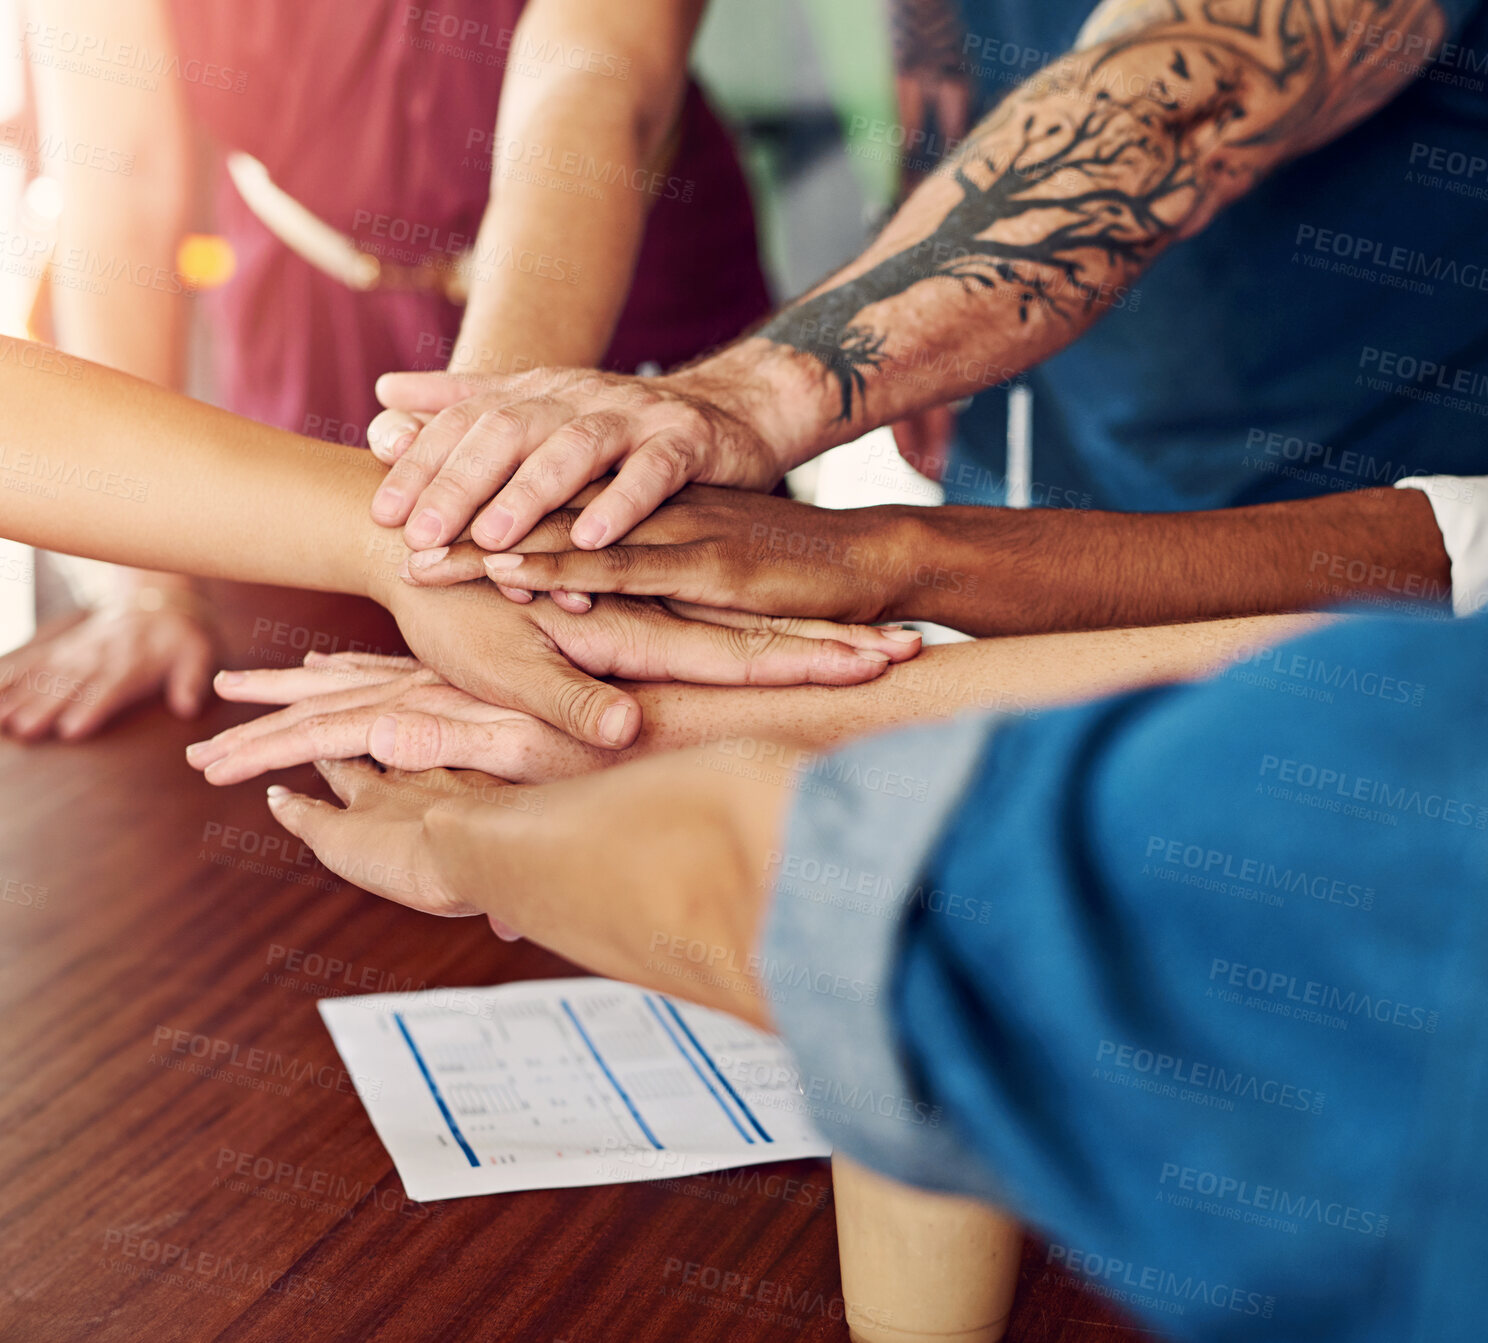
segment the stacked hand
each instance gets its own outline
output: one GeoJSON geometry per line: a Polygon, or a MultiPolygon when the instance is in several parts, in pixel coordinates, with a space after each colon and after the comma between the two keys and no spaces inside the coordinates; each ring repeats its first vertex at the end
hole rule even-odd
{"type": "Polygon", "coordinates": [[[618,593],[664,597],[711,608],[853,622],[882,621],[912,610],[914,588],[935,580],[935,570],[915,548],[911,511],[892,507],[841,510],[822,509],[770,495],[691,485],[630,531],[623,542],[598,550],[577,548],[571,535],[583,514],[575,508],[559,508],[536,526],[514,550],[493,554],[470,542],[418,552],[411,557],[405,578],[419,586],[439,586],[488,577],[514,600],[529,600],[532,592],[563,594],[618,593]]]}
{"type": "Polygon", "coordinates": [[[604,596],[584,615],[573,614],[544,599],[521,605],[505,600],[483,583],[421,590],[394,579],[383,597],[415,655],[446,680],[486,702],[530,713],[581,741],[612,750],[630,745],[640,730],[640,707],[626,691],[595,678],[618,677],[641,681],[681,681],[726,685],[853,685],[876,678],[890,662],[914,657],[919,645],[897,641],[882,631],[811,622],[786,624],[758,617],[695,612],[643,598],[604,596]]]}
{"type": "Polygon", "coordinates": [[[228,701],[289,706],[230,729],[188,749],[187,761],[215,785],[235,784],[269,771],[311,762],[371,756],[383,766],[418,773],[438,767],[472,769],[521,784],[575,776],[626,758],[626,753],[592,747],[527,713],[491,705],[454,686],[413,659],[368,655],[311,653],[300,668],[223,673],[217,680],[218,693],[228,701]]]}
{"type": "Polygon", "coordinates": [[[372,451],[392,467],[374,502],[373,516],[385,526],[402,526],[409,548],[421,550],[448,544],[468,526],[476,543],[492,551],[513,546],[554,509],[567,505],[583,487],[613,471],[615,477],[584,509],[573,530],[575,545],[594,549],[617,540],[689,481],[768,491],[796,461],[782,428],[770,426],[770,406],[742,405],[732,383],[698,369],[656,378],[627,377],[587,370],[547,369],[475,383],[447,374],[392,374],[379,380],[378,395],[388,409],[368,429],[372,451]]]}
{"type": "Polygon", "coordinates": [[[793,543],[776,564],[742,533],[816,527],[835,515],[736,490],[700,489],[648,522],[655,506],[693,477],[764,486],[779,474],[780,460],[714,389],[689,378],[627,379],[583,371],[545,370],[480,389],[445,375],[393,375],[379,386],[385,402],[407,392],[407,411],[382,416],[369,435],[376,455],[393,464],[372,505],[375,519],[437,549],[411,554],[401,576],[376,593],[396,618],[418,662],[363,658],[319,659],[291,672],[233,673],[218,682],[224,697],[289,706],[192,749],[191,762],[219,784],[306,760],[368,754],[396,768],[476,767],[518,780],[563,777],[597,768],[635,741],[642,723],[636,699],[604,678],[741,686],[862,684],[919,652],[917,633],[810,618],[807,608],[827,600],[855,621],[879,618],[892,580],[861,569],[856,555],[835,566],[824,596],[804,597],[823,565],[820,545],[801,560],[793,543]],[[492,592],[475,543],[442,548],[486,504],[473,526],[475,541],[549,552],[569,551],[582,536],[594,545],[636,529],[640,544],[601,552],[621,560],[656,551],[655,570],[641,566],[634,593],[620,594],[616,560],[604,560],[595,582],[569,582],[557,553],[538,556],[545,568],[492,592]],[[719,566],[693,573],[692,556],[715,553],[726,561],[728,583],[714,582],[719,566]],[[614,479],[590,484],[614,466],[614,479]],[[742,499],[769,515],[738,508],[742,499]]]}

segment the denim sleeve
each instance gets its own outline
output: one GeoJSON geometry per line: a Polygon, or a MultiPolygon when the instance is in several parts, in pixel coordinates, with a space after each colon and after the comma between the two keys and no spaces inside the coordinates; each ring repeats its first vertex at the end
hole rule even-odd
{"type": "Polygon", "coordinates": [[[843,753],[834,797],[804,793],[795,806],[769,925],[767,955],[832,975],[798,974],[776,1010],[824,1132],[847,1154],[902,1181],[974,1194],[1004,1207],[1042,1232],[1048,1258],[1171,1338],[1344,1340],[1475,1339],[1472,1284],[1488,1242],[1488,1059],[1481,1023],[1488,981],[1488,619],[1457,621],[1350,621],[1201,684],[1151,691],[1020,721],[1009,718],[881,739],[843,753]],[[923,804],[861,786],[872,768],[945,773],[923,804]],[[875,903],[833,913],[843,882],[875,903]]]}
{"type": "Polygon", "coordinates": [[[781,1030],[795,1042],[803,1095],[818,1129],[838,1148],[912,1183],[935,1185],[971,1155],[942,1121],[942,1111],[917,1093],[905,1072],[888,1009],[887,993],[906,912],[938,898],[918,881],[930,853],[958,803],[995,724],[992,716],[918,728],[860,742],[823,759],[801,782],[776,865],[776,887],[762,947],[772,1010],[781,1030]]]}

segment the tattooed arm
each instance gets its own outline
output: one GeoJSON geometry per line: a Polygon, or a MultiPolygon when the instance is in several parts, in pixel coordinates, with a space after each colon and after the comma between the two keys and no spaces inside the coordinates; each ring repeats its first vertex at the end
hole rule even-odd
{"type": "Polygon", "coordinates": [[[574,534],[577,545],[596,548],[618,538],[688,480],[760,488],[820,451],[922,407],[948,401],[1014,375],[1072,342],[1165,246],[1192,234],[1281,163],[1324,143],[1381,106],[1415,74],[1409,57],[1428,51],[1445,27],[1435,0],[1108,0],[1092,14],[1075,49],[1020,86],[914,194],[862,256],[744,340],[683,373],[640,382],[550,369],[482,387],[437,375],[394,375],[379,387],[386,403],[410,410],[447,410],[413,441],[379,494],[376,517],[395,526],[430,509],[439,527],[419,529],[420,547],[447,543],[476,515],[473,537],[490,549],[505,549],[589,481],[618,466],[616,482],[589,505],[574,534]]]}

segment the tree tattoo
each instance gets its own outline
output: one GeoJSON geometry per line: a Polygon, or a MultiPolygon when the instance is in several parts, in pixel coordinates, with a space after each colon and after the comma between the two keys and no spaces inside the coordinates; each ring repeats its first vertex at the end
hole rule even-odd
{"type": "Polygon", "coordinates": [[[850,421],[867,396],[871,376],[890,362],[891,318],[864,314],[922,284],[955,284],[965,295],[1001,295],[1020,326],[1049,321],[1082,330],[1114,292],[1171,242],[1192,233],[1284,159],[1318,146],[1375,109],[1420,70],[1397,53],[1428,50],[1444,28],[1435,0],[1108,0],[1090,16],[1076,49],[1009,95],[927,185],[951,183],[960,193],[926,234],[788,307],[758,334],[816,360],[840,397],[839,421],[850,421]]]}

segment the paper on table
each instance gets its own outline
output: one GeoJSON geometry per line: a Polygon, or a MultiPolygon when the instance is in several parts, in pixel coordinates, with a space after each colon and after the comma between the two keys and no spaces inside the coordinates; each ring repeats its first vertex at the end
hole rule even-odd
{"type": "Polygon", "coordinates": [[[520,1190],[650,1180],[785,1159],[828,1156],[831,1148],[812,1128],[795,1066],[781,1041],[733,1018],[618,982],[594,977],[321,1000],[319,1009],[378,1135],[394,1160],[409,1198],[420,1201],[520,1190]]]}

